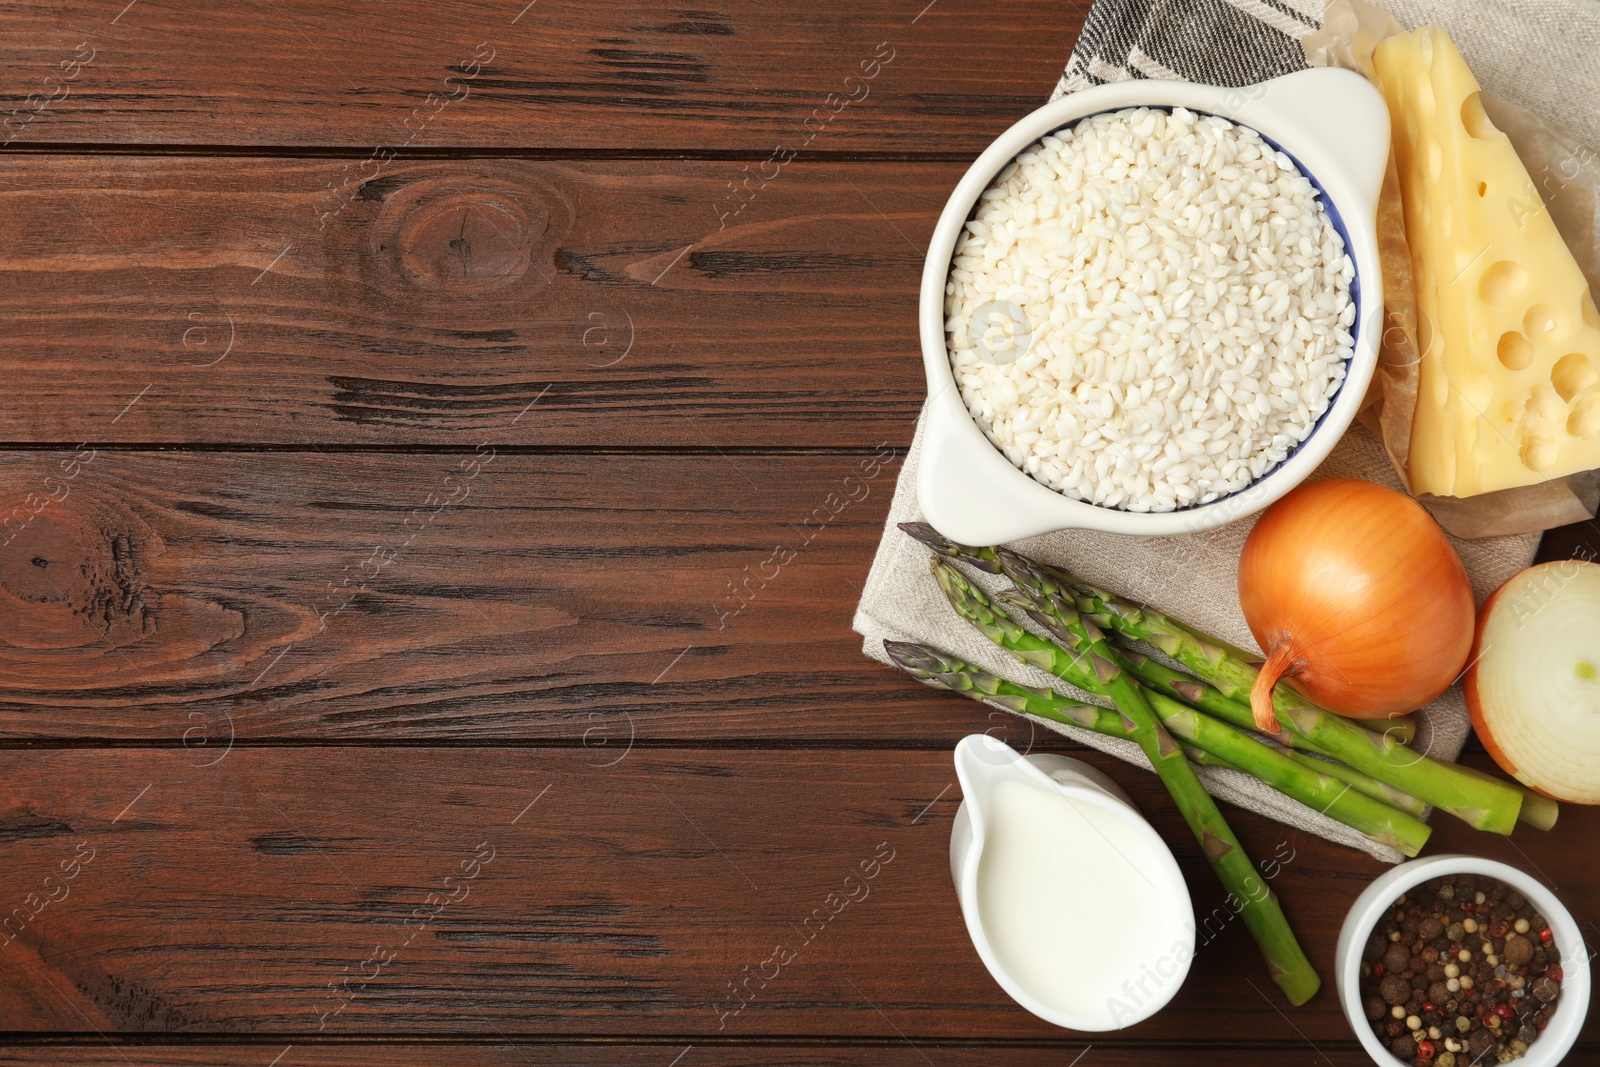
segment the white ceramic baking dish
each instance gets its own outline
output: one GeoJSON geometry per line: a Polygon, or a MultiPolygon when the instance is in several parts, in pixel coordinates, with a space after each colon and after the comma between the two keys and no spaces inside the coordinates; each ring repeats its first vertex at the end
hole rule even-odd
{"type": "Polygon", "coordinates": [[[1376,209],[1389,151],[1389,117],[1382,95],[1360,75],[1341,69],[1319,67],[1239,89],[1180,82],[1139,80],[1096,86],[1046,105],[1017,122],[980,155],[957,184],[935,228],[921,283],[919,320],[928,391],[918,491],[922,513],[943,534],[961,543],[991,545],[1056,530],[1078,528],[1125,534],[1168,535],[1211,529],[1262,509],[1297,485],[1327,456],[1357,413],[1376,365],[1384,302],[1377,246],[1376,209]],[[1209,503],[1163,513],[1139,513],[1097,506],[1064,496],[1021,471],[987,440],[966,409],[953,376],[945,338],[944,292],[955,243],[979,196],[1014,157],[1044,135],[1092,114],[1138,106],[1179,107],[1217,115],[1252,128],[1291,157],[1317,186],[1355,266],[1355,344],[1343,384],[1311,434],[1282,463],[1244,489],[1209,503]]]}

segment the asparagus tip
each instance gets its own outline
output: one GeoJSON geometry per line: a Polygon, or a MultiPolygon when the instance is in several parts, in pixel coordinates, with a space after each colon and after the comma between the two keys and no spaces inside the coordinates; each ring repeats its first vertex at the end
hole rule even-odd
{"type": "Polygon", "coordinates": [[[1000,573],[999,565],[987,557],[987,550],[959,544],[943,536],[931,524],[922,521],[898,523],[899,529],[938,555],[963,561],[979,569],[992,573],[1000,573]]]}

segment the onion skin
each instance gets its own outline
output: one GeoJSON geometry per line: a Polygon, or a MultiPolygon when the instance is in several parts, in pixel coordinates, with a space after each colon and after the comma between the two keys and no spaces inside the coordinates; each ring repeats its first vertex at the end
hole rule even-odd
{"type": "Polygon", "coordinates": [[[1272,732],[1279,730],[1271,699],[1272,686],[1281,679],[1323,708],[1354,718],[1384,718],[1406,713],[1433,700],[1449,687],[1467,662],[1474,636],[1475,607],[1467,574],[1448,538],[1420,504],[1402,493],[1359,479],[1327,479],[1299,486],[1264,512],[1244,544],[1239,570],[1239,597],[1245,618],[1267,657],[1251,699],[1259,727],[1272,732]]]}

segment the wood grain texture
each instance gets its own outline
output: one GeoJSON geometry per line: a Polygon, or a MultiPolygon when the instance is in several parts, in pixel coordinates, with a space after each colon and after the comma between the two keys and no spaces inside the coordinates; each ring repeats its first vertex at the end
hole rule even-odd
{"type": "Polygon", "coordinates": [[[1314,1050],[1303,1044],[1295,1051],[1240,1047],[1202,1048],[1193,1044],[1164,1048],[1127,1048],[1085,1038],[1065,1038],[1045,1047],[1019,1047],[1007,1045],[959,1046],[944,1042],[891,1039],[858,1047],[769,1043],[738,1047],[693,1043],[575,1045],[552,1043],[467,1047],[438,1044],[346,1044],[322,1046],[300,1042],[224,1046],[162,1047],[72,1045],[66,1048],[0,1048],[0,1061],[15,1067],[72,1064],[76,1067],[263,1067],[281,1051],[284,1057],[272,1067],[526,1067],[834,1067],[986,1067],[1071,1067],[1074,1056],[1081,1055],[1080,1067],[1151,1067],[1152,1063],[1182,1067],[1284,1067],[1286,1056],[1304,1056],[1318,1067],[1371,1067],[1372,1060],[1352,1044],[1319,1043],[1314,1050]]]}
{"type": "MultiPolygon", "coordinates": [[[[182,741],[197,749],[238,740],[400,741],[534,740],[614,751],[632,741],[892,741],[945,747],[969,732],[1010,722],[1004,714],[930,693],[864,657],[850,625],[899,470],[894,454],[602,456],[496,453],[492,447],[464,454],[150,453],[87,449],[0,454],[0,740],[182,741]]],[[[1026,745],[1032,729],[1010,721],[1013,741],[1026,745]]]]}
{"type": "Polygon", "coordinates": [[[860,151],[977,151],[1017,117],[1043,102],[1059,77],[1088,4],[1083,0],[1002,0],[981,6],[956,0],[812,5],[803,11],[746,0],[689,8],[667,0],[621,6],[554,0],[535,3],[469,0],[443,5],[411,1],[374,7],[282,0],[267,4],[218,6],[174,0],[25,2],[8,6],[6,95],[14,144],[88,143],[545,148],[664,150],[735,149],[765,155],[777,145],[860,151]],[[889,56],[876,70],[862,64],[889,56]]]}
{"type": "Polygon", "coordinates": [[[929,717],[927,708],[952,708],[862,656],[849,624],[899,469],[892,451],[855,455],[776,456],[460,455],[136,453],[95,450],[0,454],[0,735],[11,738],[187,739],[195,746],[239,739],[540,739],[603,748],[642,738],[837,739],[921,736],[950,743],[984,717],[979,709],[929,717]]]}
{"type": "MultiPolygon", "coordinates": [[[[1229,818],[1255,857],[1290,857],[1273,884],[1327,986],[1305,1010],[1285,1009],[1156,779],[1094,752],[1176,847],[1200,916],[1218,925],[1171,1008],[1135,1031],[1092,1039],[1048,1027],[1009,1003],[975,959],[949,887],[946,843],[957,798],[948,745],[986,728],[1025,748],[1083,752],[974,704],[933,694],[864,659],[849,625],[922,393],[914,299],[930,227],[967,159],[1050,92],[1088,5],[1085,0],[775,5],[739,0],[714,8],[478,0],[356,8],[292,0],[228,7],[160,0],[8,6],[0,120],[0,314],[0,782],[0,1064],[367,1066],[976,1064],[1225,1067],[1364,1064],[1331,993],[1333,940],[1346,907],[1379,864],[1230,806],[1229,818]],[[798,950],[767,979],[778,944],[798,950]]],[[[1595,811],[1570,808],[1556,833],[1496,839],[1441,820],[1430,848],[1503,858],[1549,881],[1589,929],[1600,919],[1595,811]]],[[[1595,545],[1588,525],[1551,534],[1547,559],[1595,545]]],[[[1573,1062],[1600,1058],[1593,1026],[1573,1062]]]]}
{"type": "MultiPolygon", "coordinates": [[[[5,752],[0,759],[8,796],[0,825],[0,895],[14,924],[0,979],[0,1027],[8,1030],[225,1032],[260,1034],[652,1034],[746,1038],[764,1035],[1060,1039],[1063,1034],[1009,1004],[972,952],[948,882],[948,830],[958,794],[947,752],[822,749],[800,752],[638,751],[606,768],[579,749],[237,749],[210,767],[180,749],[5,752]],[[84,859],[70,879],[61,864],[84,859]]],[[[1139,1040],[1345,1042],[1349,1032],[1329,987],[1307,1007],[1290,1012],[1277,1000],[1246,932],[1223,910],[1178,997],[1158,1017],[1121,1037],[1139,1040]]],[[[1382,864],[1230,807],[1228,817],[1254,856],[1284,861],[1273,883],[1312,961],[1328,977],[1338,925],[1351,900],[1382,864]]],[[[1438,850],[1469,848],[1553,877],[1581,924],[1600,918],[1600,863],[1568,846],[1600,831],[1600,813],[1576,808],[1563,814],[1563,835],[1520,834],[1514,842],[1440,824],[1438,850]]],[[[1222,893],[1154,777],[1092,754],[1129,791],[1180,858],[1200,917],[1222,904],[1222,893]]]]}
{"type": "Polygon", "coordinates": [[[561,163],[505,160],[394,163],[378,173],[337,161],[65,156],[0,158],[0,208],[12,222],[0,234],[0,311],[8,322],[0,353],[9,399],[0,411],[0,441],[474,446],[482,441],[549,446],[870,446],[908,436],[924,391],[916,327],[916,294],[926,242],[960,164],[792,164],[748,202],[727,200],[742,165],[730,162],[561,163]]]}
{"type": "Polygon", "coordinates": [[[1537,562],[1573,559],[1582,559],[1593,561],[1600,559],[1600,523],[1592,521],[1573,524],[1547,531],[1541,540],[1537,562]]]}

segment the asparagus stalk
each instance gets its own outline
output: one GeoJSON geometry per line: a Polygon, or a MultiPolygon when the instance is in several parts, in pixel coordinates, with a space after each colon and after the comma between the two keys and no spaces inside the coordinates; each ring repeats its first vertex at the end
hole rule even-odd
{"type": "Polygon", "coordinates": [[[1163,781],[1221,882],[1240,904],[1240,913],[1267,962],[1270,974],[1293,1005],[1306,1002],[1320,986],[1320,980],[1295,939],[1275,894],[1267,888],[1176,742],[1151,709],[1140,686],[1107,656],[1103,640],[1093,642],[1091,654],[1074,656],[1037,637],[1000,612],[951,565],[935,557],[934,573],[955,610],[990,638],[1025,662],[1074,670],[1074,684],[1108,698],[1128,721],[1128,729],[1163,781]]]}
{"type": "MultiPolygon", "coordinates": [[[[1145,684],[1242,728],[1254,728],[1253,713],[1248,704],[1224,696],[1218,689],[1188,673],[1176,671],[1124,645],[1122,651],[1131,672],[1145,684]]],[[[1210,640],[1147,607],[1132,605],[1093,587],[1074,582],[1078,605],[1098,625],[1121,628],[1117,634],[1124,640],[1134,640],[1134,612],[1143,617],[1153,626],[1185,633],[1204,643],[1210,640]],[[1120,610],[1114,615],[1102,607],[1115,602],[1120,610]]],[[[1333,774],[1356,790],[1419,817],[1427,807],[1427,803],[1396,788],[1333,760],[1329,753],[1291,730],[1273,738],[1283,744],[1329,757],[1313,762],[1326,773],[1333,774]]],[[[1542,830],[1552,829],[1559,816],[1559,802],[1512,782],[1499,779],[1465,765],[1448,764],[1460,772],[1513,789],[1523,795],[1516,822],[1542,830]]],[[[1403,743],[1409,743],[1416,727],[1409,719],[1398,719],[1388,722],[1383,733],[1403,743]]],[[[1071,581],[1057,569],[1045,566],[1046,571],[1071,581]]],[[[1230,649],[1227,654],[1236,659],[1244,655],[1230,649]]]]}
{"type": "Polygon", "coordinates": [[[1123,717],[1114,709],[1076,701],[1052,690],[1024,686],[992,674],[931,646],[916,643],[885,640],[884,647],[891,660],[905,672],[927,685],[998,705],[1014,713],[1034,716],[1081,727],[1109,736],[1129,737],[1123,717]]]}
{"type": "Polygon", "coordinates": [[[1292,759],[1319,772],[1333,777],[1347,784],[1351,789],[1376,801],[1394,808],[1420,820],[1426,814],[1429,806],[1423,801],[1377,780],[1342,763],[1312,755],[1307,751],[1288,749],[1285,753],[1292,759]]]}
{"type": "MultiPolygon", "coordinates": [[[[1299,762],[1283,750],[1274,748],[1158,691],[1144,694],[1152,709],[1171,732],[1194,745],[1212,751],[1289,796],[1409,856],[1417,855],[1432,830],[1417,818],[1352,789],[1349,784],[1316,768],[1329,765],[1316,761],[1299,762]]],[[[1099,633],[1092,622],[1078,618],[1067,590],[1023,557],[1000,550],[1007,575],[1016,582],[1021,607],[1071,653],[1091,654],[1099,633]]]]}
{"type": "MultiPolygon", "coordinates": [[[[1122,651],[1132,673],[1146,684],[1246,730],[1254,727],[1253,713],[1248,704],[1224,696],[1221,691],[1187,673],[1174,670],[1125,646],[1122,651]]],[[[1077,582],[1078,606],[1097,624],[1115,628],[1123,640],[1134,640],[1134,629],[1140,627],[1133,614],[1161,621],[1153,624],[1192,634],[1185,626],[1142,606],[1133,606],[1095,588],[1077,582]],[[1106,602],[1117,602],[1119,614],[1097,609],[1106,602]]],[[[1559,802],[1510,781],[1502,780],[1462,764],[1445,764],[1464,774],[1515,790],[1523,796],[1516,822],[1542,830],[1552,829],[1559,816],[1559,802]]],[[[1336,775],[1362,793],[1415,815],[1421,815],[1427,803],[1379,780],[1337,763],[1325,772],[1336,775]]],[[[1273,738],[1283,744],[1334,759],[1332,755],[1291,729],[1273,738]]],[[[1398,718],[1385,727],[1384,734],[1408,744],[1415,725],[1408,720],[1398,718]]],[[[1328,760],[1318,762],[1319,767],[1328,768],[1328,760]]],[[[1061,575],[1056,568],[1045,568],[1054,574],[1061,575]]],[[[1195,635],[1197,642],[1208,639],[1195,635]]]]}
{"type": "Polygon", "coordinates": [[[1523,802],[1517,820],[1540,830],[1548,831],[1554,827],[1559,816],[1559,804],[1555,799],[1522,787],[1517,787],[1523,798],[1523,802]]]}
{"type": "MultiPolygon", "coordinates": [[[[1415,856],[1432,831],[1426,824],[1344,789],[1338,782],[1296,763],[1288,754],[1159,694],[1148,694],[1152,709],[1181,744],[1192,762],[1241,771],[1389,846],[1415,856]]],[[[1076,701],[1050,690],[1041,690],[1011,683],[931,647],[898,642],[885,642],[885,650],[897,665],[928,685],[957,692],[976,700],[988,700],[1015,712],[1079,726],[1104,735],[1134,740],[1122,715],[1115,710],[1076,701]]],[[[1317,766],[1328,766],[1324,761],[1311,761],[1317,766]]]]}
{"type": "MultiPolygon", "coordinates": [[[[1522,794],[1507,783],[1413,751],[1389,734],[1377,734],[1314,704],[1286,685],[1274,688],[1274,709],[1288,736],[1310,742],[1314,749],[1461,819],[1477,829],[1511,834],[1523,802],[1522,794]]],[[[1087,584],[1074,582],[1080,608],[1090,607],[1089,615],[1128,636],[1148,642],[1201,677],[1225,697],[1247,705],[1258,670],[1219,644],[1197,635],[1160,613],[1132,604],[1087,584]]]]}
{"type": "Polygon", "coordinates": [[[1485,780],[1510,786],[1522,795],[1522,805],[1518,813],[1518,822],[1543,831],[1552,830],[1558,819],[1560,810],[1558,801],[1526,787],[1515,781],[1505,781],[1470,766],[1458,765],[1462,772],[1485,780]]]}
{"type": "MultiPolygon", "coordinates": [[[[1145,685],[1242,729],[1255,730],[1255,722],[1250,706],[1222,695],[1218,690],[1190,674],[1175,670],[1135,650],[1119,645],[1117,649],[1131,673],[1145,685]]],[[[1296,754],[1296,758],[1322,772],[1334,776],[1355,790],[1373,799],[1416,816],[1421,816],[1428,806],[1425,802],[1345,765],[1296,754]]],[[[1286,746],[1324,755],[1314,744],[1287,731],[1272,739],[1286,746]]],[[[1089,620],[1099,623],[1101,618],[1090,613],[1089,620]]]]}
{"type": "MultiPolygon", "coordinates": [[[[1253,730],[1257,727],[1249,703],[1233,700],[1192,674],[1174,670],[1134,650],[1123,648],[1124,665],[1145,685],[1217,717],[1237,727],[1253,730]]],[[[1353,789],[1390,806],[1420,818],[1428,804],[1369,775],[1340,764],[1330,766],[1327,761],[1310,761],[1318,771],[1339,778],[1353,789]]],[[[942,556],[959,560],[987,573],[1001,573],[1001,565],[994,549],[962,546],[946,539],[926,523],[901,523],[900,528],[942,556]]],[[[1323,755],[1328,754],[1304,738],[1288,730],[1274,738],[1278,743],[1323,755]]],[[[1080,606],[1102,629],[1112,626],[1097,602],[1080,600],[1080,606]]],[[[1403,740],[1409,740],[1414,726],[1409,720],[1399,720],[1389,729],[1404,732],[1403,740]]],[[[1073,579],[1054,568],[1040,565],[1047,573],[1073,585],[1073,579]]]]}
{"type": "MultiPolygon", "coordinates": [[[[1317,706],[1286,685],[1275,688],[1274,702],[1280,722],[1288,728],[1281,739],[1309,742],[1308,748],[1346,763],[1355,770],[1458,817],[1476,828],[1509,835],[1523,805],[1523,793],[1505,782],[1408,750],[1399,738],[1401,720],[1393,720],[1389,731],[1378,734],[1317,706]]],[[[1258,670],[1224,643],[1196,633],[1167,617],[1080,582],[1054,567],[1051,574],[1071,586],[1094,621],[1128,636],[1149,642],[1236,702],[1247,704],[1258,670]]],[[[938,553],[997,574],[1001,568],[996,550],[955,545],[924,524],[908,523],[900,527],[938,553]]],[[[1529,818],[1537,826],[1551,818],[1546,805],[1536,805],[1529,818]]]]}
{"type": "MultiPolygon", "coordinates": [[[[998,705],[1012,712],[1082,727],[1104,735],[1130,740],[1123,717],[1114,709],[1076,701],[1052,690],[1024,686],[996,676],[929,645],[885,640],[884,648],[891,661],[911,676],[931,687],[956,693],[977,701],[998,705]]],[[[1221,757],[1191,744],[1182,746],[1186,757],[1195,764],[1239,771],[1238,767],[1221,757]]]]}
{"type": "MultiPolygon", "coordinates": [[[[1181,624],[1146,607],[1136,606],[1109,593],[1084,584],[1061,569],[1044,564],[1036,564],[1062,582],[1072,587],[1080,602],[1078,607],[1103,629],[1123,629],[1114,618],[1106,618],[1105,602],[1144,613],[1151,632],[1168,627],[1248,666],[1248,654],[1214,638],[1189,630],[1181,624]]],[[[950,541],[925,522],[899,523],[899,528],[938,554],[967,564],[979,570],[995,574],[1003,573],[995,548],[966,546],[950,541]]],[[[1401,743],[1409,743],[1415,734],[1415,723],[1406,717],[1386,721],[1384,733],[1401,743]]],[[[1248,724],[1232,719],[1241,701],[1233,700],[1233,707],[1213,708],[1197,705],[1245,728],[1255,729],[1253,711],[1248,724]]],[[[1193,683],[1194,676],[1168,670],[1177,680],[1193,683]]],[[[1171,695],[1195,705],[1195,701],[1183,692],[1169,691],[1171,695]]],[[[1147,637],[1139,637],[1161,649],[1167,651],[1160,643],[1147,637]]],[[[1162,684],[1153,676],[1147,684],[1162,684]]],[[[1247,688],[1243,705],[1249,707],[1247,688]]]]}
{"type": "MultiPolygon", "coordinates": [[[[1075,701],[1054,691],[1024,686],[988,673],[978,667],[928,645],[885,640],[884,648],[891,661],[911,676],[931,687],[956,693],[977,701],[998,705],[1012,712],[1082,727],[1104,735],[1130,740],[1121,714],[1113,709],[1075,701]]],[[[1218,767],[1237,771],[1241,769],[1221,757],[1193,745],[1183,745],[1184,755],[1196,765],[1218,767]]]]}
{"type": "Polygon", "coordinates": [[[1209,766],[1238,771],[1241,769],[1223,759],[1192,745],[1184,745],[1183,749],[1186,756],[1190,761],[1198,766],[1209,766]]]}

